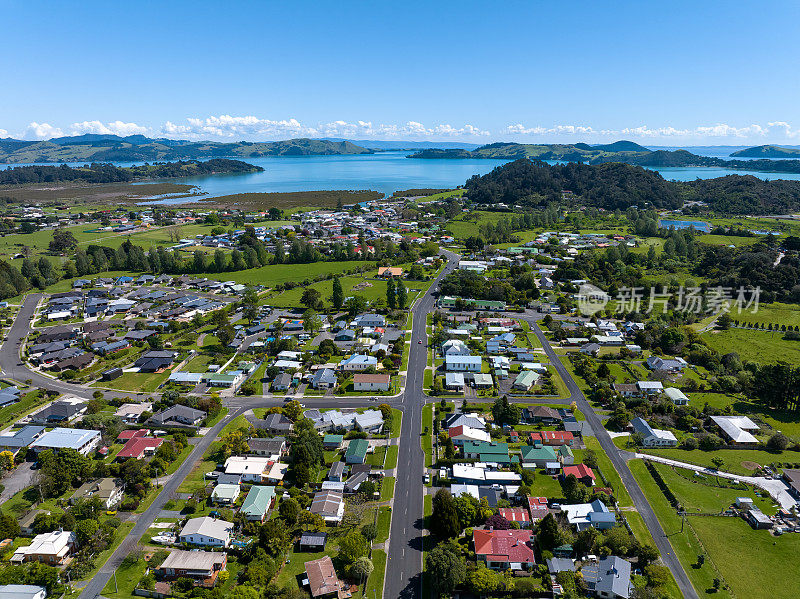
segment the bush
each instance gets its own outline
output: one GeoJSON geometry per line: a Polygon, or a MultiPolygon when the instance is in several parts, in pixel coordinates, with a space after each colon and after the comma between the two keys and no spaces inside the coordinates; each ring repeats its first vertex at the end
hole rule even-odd
{"type": "Polygon", "coordinates": [[[682,449],[689,450],[694,450],[698,448],[699,444],[696,438],[692,436],[688,436],[683,439],[680,446],[682,449]]]}

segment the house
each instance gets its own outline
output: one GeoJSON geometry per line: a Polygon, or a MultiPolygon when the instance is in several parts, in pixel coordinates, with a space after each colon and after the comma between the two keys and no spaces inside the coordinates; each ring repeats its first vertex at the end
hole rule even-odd
{"type": "Polygon", "coordinates": [[[360,327],[386,327],[386,322],[384,315],[375,314],[365,314],[355,318],[353,325],[360,327]]]}
{"type": "Polygon", "coordinates": [[[74,504],[79,499],[99,498],[106,510],[110,510],[119,503],[123,496],[124,486],[122,481],[111,478],[102,478],[98,480],[89,482],[84,484],[76,490],[69,500],[70,504],[74,504]]]}
{"type": "Polygon", "coordinates": [[[307,532],[303,532],[299,542],[299,552],[307,552],[311,553],[324,551],[327,538],[327,533],[323,532],[307,532]]]}
{"type": "Polygon", "coordinates": [[[344,329],[338,332],[337,332],[334,338],[334,341],[345,342],[350,342],[355,340],[356,336],[356,332],[351,329],[344,329]]]}
{"type": "Polygon", "coordinates": [[[749,524],[756,530],[763,529],[771,529],[773,526],[773,521],[759,509],[757,507],[753,507],[746,511],[746,517],[749,524]]]}
{"type": "Polygon", "coordinates": [[[206,418],[206,412],[199,410],[182,405],[176,404],[159,413],[153,415],[148,422],[159,425],[173,425],[178,426],[182,425],[193,426],[197,426],[206,418]]]}
{"type": "Polygon", "coordinates": [[[664,394],[672,401],[674,405],[679,406],[687,405],[689,402],[689,398],[680,390],[676,388],[672,387],[664,388],[664,394]]]}
{"type": "Polygon", "coordinates": [[[132,424],[138,423],[143,414],[152,410],[152,403],[146,402],[140,403],[126,403],[121,405],[115,413],[115,415],[127,423],[132,424]]]}
{"type": "Polygon", "coordinates": [[[81,401],[69,400],[60,400],[52,403],[36,413],[30,416],[30,422],[34,424],[39,424],[52,426],[57,423],[63,423],[75,420],[86,412],[88,405],[81,401]]]}
{"type": "Polygon", "coordinates": [[[292,385],[293,381],[293,377],[287,372],[283,372],[276,376],[274,380],[272,381],[271,386],[272,391],[283,391],[287,390],[292,385]]]}
{"type": "Polygon", "coordinates": [[[441,347],[441,353],[445,356],[468,356],[471,352],[468,346],[460,339],[451,339],[444,342],[441,347]]]}
{"type": "Polygon", "coordinates": [[[225,461],[224,468],[226,474],[240,475],[242,482],[255,483],[263,483],[275,461],[268,457],[240,456],[231,456],[225,461]]]}
{"type": "Polygon", "coordinates": [[[465,441],[486,442],[491,442],[491,437],[489,433],[483,430],[469,427],[464,425],[460,425],[446,429],[450,438],[455,446],[462,446],[465,441]]]}
{"type": "Polygon", "coordinates": [[[326,450],[337,450],[341,448],[343,441],[343,435],[330,434],[326,434],[323,438],[323,448],[326,450]]]}
{"type": "Polygon", "coordinates": [[[335,525],[339,524],[342,520],[345,508],[345,504],[342,493],[328,490],[316,492],[309,508],[311,512],[320,515],[328,524],[335,525]]]}
{"type": "Polygon", "coordinates": [[[535,522],[544,518],[549,512],[547,497],[539,497],[527,496],[528,509],[531,517],[531,521],[535,522]]]}
{"type": "MultiPolygon", "coordinates": [[[[311,385],[314,389],[330,389],[335,387],[338,383],[336,375],[333,369],[324,368],[316,371],[312,378],[311,385]]],[[[368,376],[366,375],[354,375],[357,376],[368,376]]]]}
{"type": "Polygon", "coordinates": [[[15,386],[9,386],[0,390],[0,407],[4,407],[11,404],[18,402],[20,399],[20,390],[15,386]]]}
{"type": "Polygon", "coordinates": [[[249,453],[260,456],[279,456],[284,455],[287,451],[286,437],[259,438],[255,437],[247,441],[249,453]]]}
{"type": "Polygon", "coordinates": [[[180,578],[188,578],[194,581],[195,585],[206,587],[213,587],[220,572],[226,569],[227,557],[225,552],[191,551],[175,549],[170,553],[160,566],[154,569],[154,573],[159,579],[174,580],[180,578]]]}
{"type": "Polygon", "coordinates": [[[354,391],[377,391],[388,392],[390,387],[391,377],[387,374],[355,374],[353,377],[354,391]]]}
{"type": "Polygon", "coordinates": [[[570,465],[574,464],[574,455],[571,449],[568,445],[562,445],[559,449],[557,453],[558,457],[558,461],[563,465],[570,465]]]}
{"type": "Polygon", "coordinates": [[[27,425],[12,433],[0,435],[0,451],[8,451],[15,455],[22,449],[26,449],[30,444],[41,436],[46,430],[45,426],[27,425]]]}
{"type": "Polygon", "coordinates": [[[498,508],[498,514],[510,522],[518,522],[523,527],[530,525],[530,515],[527,509],[523,508],[498,508]]]}
{"type": "Polygon", "coordinates": [[[652,395],[660,393],[663,391],[663,384],[659,381],[637,381],[636,385],[640,393],[646,395],[652,395]]]}
{"type": "Polygon", "coordinates": [[[631,592],[631,563],[617,556],[602,557],[597,564],[585,564],[581,569],[582,577],[586,585],[588,594],[593,597],[616,599],[629,599],[631,592]]]}
{"type": "Polygon", "coordinates": [[[587,486],[590,487],[594,485],[595,476],[591,468],[585,464],[581,463],[582,464],[565,466],[563,470],[562,477],[565,478],[573,474],[578,480],[587,486]]]}
{"type": "Polygon", "coordinates": [[[190,518],[179,533],[179,542],[202,546],[227,547],[230,545],[234,524],[223,520],[210,517],[190,518]]]}
{"type": "Polygon", "coordinates": [[[562,422],[563,418],[559,411],[553,408],[546,406],[536,406],[523,409],[522,414],[522,421],[529,423],[540,423],[550,425],[556,424],[562,422]]]}
{"type": "Polygon", "coordinates": [[[664,358],[660,356],[649,356],[646,361],[646,366],[652,370],[657,371],[671,372],[672,373],[682,372],[684,368],[689,364],[681,357],[673,358],[664,358]]]}
{"type": "Polygon", "coordinates": [[[448,416],[445,420],[444,428],[447,429],[458,426],[465,426],[481,430],[486,430],[486,422],[482,417],[472,414],[455,413],[448,416]]]}
{"type": "Polygon", "coordinates": [[[139,359],[137,359],[133,366],[138,368],[139,372],[150,373],[162,372],[171,366],[177,354],[174,352],[166,350],[153,350],[145,352],[139,359]]]}
{"type": "Polygon", "coordinates": [[[469,372],[480,373],[482,366],[482,358],[478,356],[447,355],[445,358],[444,366],[446,371],[455,372],[469,372]]]}
{"type": "Polygon", "coordinates": [[[545,445],[558,446],[565,445],[572,446],[574,443],[574,437],[572,433],[568,431],[541,431],[530,433],[529,437],[532,444],[541,443],[545,445]]]}
{"type": "Polygon", "coordinates": [[[459,372],[445,372],[445,377],[444,388],[450,391],[462,392],[465,386],[465,382],[463,373],[459,372]]]}
{"type": "Polygon", "coordinates": [[[520,448],[521,454],[521,461],[524,467],[531,467],[544,468],[547,463],[558,461],[556,452],[551,446],[523,446],[520,448]]]}
{"type": "Polygon", "coordinates": [[[369,448],[369,442],[365,439],[352,439],[349,444],[345,454],[345,462],[348,464],[361,464],[365,463],[367,452],[369,448]]]}
{"type": "Polygon", "coordinates": [[[45,587],[35,585],[13,584],[9,584],[5,585],[0,585],[0,599],[45,599],[47,592],[45,587]]]}
{"type": "Polygon", "coordinates": [[[335,461],[331,466],[328,472],[327,476],[327,480],[335,482],[343,482],[346,468],[346,463],[339,461],[335,461]]]}
{"type": "Polygon", "coordinates": [[[132,458],[138,460],[142,459],[147,455],[153,455],[158,448],[163,444],[163,439],[159,438],[138,436],[128,440],[122,450],[116,455],[116,459],[122,460],[132,458]]]}
{"type": "Polygon", "coordinates": [[[640,390],[638,385],[634,383],[615,383],[611,386],[615,392],[624,397],[636,397],[640,395],[640,390]]]}
{"type": "Polygon", "coordinates": [[[99,445],[101,438],[100,432],[95,430],[55,428],[51,431],[45,433],[31,443],[30,447],[37,453],[48,449],[57,452],[63,449],[73,449],[86,456],[99,445]]]}
{"type": "Polygon", "coordinates": [[[241,508],[240,513],[244,514],[248,521],[256,521],[263,522],[266,515],[272,507],[275,499],[275,487],[271,486],[252,486],[245,499],[241,508]]]}
{"type": "Polygon", "coordinates": [[[476,529],[473,533],[476,557],[479,562],[485,563],[488,568],[499,570],[530,570],[535,564],[535,560],[533,548],[533,536],[530,530],[517,529],[505,530],[482,530],[476,529]]]}
{"type": "Polygon", "coordinates": [[[353,423],[355,428],[361,431],[376,434],[378,434],[382,431],[384,422],[383,421],[382,413],[377,410],[368,410],[360,414],[356,412],[353,416],[353,423]]]}
{"type": "Polygon", "coordinates": [[[561,511],[566,514],[568,523],[575,526],[580,531],[592,527],[601,530],[612,528],[616,522],[615,514],[608,509],[608,507],[599,500],[595,500],[590,503],[581,504],[561,505],[561,511]]]}
{"type": "Polygon", "coordinates": [[[13,563],[38,562],[53,566],[63,565],[77,545],[76,533],[69,531],[58,530],[37,535],[33,539],[30,545],[17,548],[10,560],[13,563]]]}
{"type": "Polygon", "coordinates": [[[712,416],[711,419],[721,431],[723,435],[731,444],[748,445],[758,444],[758,439],[748,431],[752,430],[759,431],[759,426],[755,424],[752,420],[744,416],[712,416]]]}
{"type": "Polygon", "coordinates": [[[335,599],[349,596],[349,592],[345,595],[347,586],[339,580],[336,574],[331,557],[327,555],[319,559],[307,562],[305,562],[305,578],[302,585],[307,586],[313,599],[335,599]]]}
{"type": "Polygon", "coordinates": [[[355,354],[339,362],[338,368],[343,371],[362,371],[371,367],[376,369],[378,363],[376,357],[362,354],[355,354]]]}
{"type": "Polygon", "coordinates": [[[390,267],[386,266],[384,267],[379,267],[377,276],[381,278],[398,278],[402,277],[403,271],[402,267],[390,267]]]}
{"type": "Polygon", "coordinates": [[[268,432],[281,433],[287,433],[293,430],[293,425],[292,421],[282,414],[275,413],[269,414],[263,419],[263,424],[259,427],[268,432]]]}
{"type": "Polygon", "coordinates": [[[211,496],[211,501],[216,505],[233,505],[238,497],[241,491],[240,485],[236,484],[230,484],[220,483],[215,486],[211,496]]]}
{"type": "Polygon", "coordinates": [[[492,375],[487,373],[472,373],[472,386],[477,389],[485,389],[493,387],[494,383],[493,382],[492,375]]]}
{"type": "Polygon", "coordinates": [[[784,469],[781,478],[787,484],[789,493],[797,499],[800,499],[800,469],[784,469]]]}
{"type": "Polygon", "coordinates": [[[635,433],[642,434],[642,446],[647,447],[673,447],[677,446],[677,439],[671,431],[652,428],[645,420],[640,417],[636,417],[630,421],[635,433]]]}
{"type": "Polygon", "coordinates": [[[469,459],[478,460],[482,462],[493,462],[510,463],[507,443],[497,442],[469,441],[464,441],[463,446],[464,458],[469,459]]]}

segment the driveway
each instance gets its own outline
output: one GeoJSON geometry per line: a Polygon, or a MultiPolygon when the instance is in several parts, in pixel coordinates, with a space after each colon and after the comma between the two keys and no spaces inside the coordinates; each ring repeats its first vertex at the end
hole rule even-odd
{"type": "Polygon", "coordinates": [[[19,491],[31,485],[35,472],[32,468],[34,462],[23,462],[7,476],[1,481],[5,488],[0,495],[0,504],[4,503],[19,491]]]}

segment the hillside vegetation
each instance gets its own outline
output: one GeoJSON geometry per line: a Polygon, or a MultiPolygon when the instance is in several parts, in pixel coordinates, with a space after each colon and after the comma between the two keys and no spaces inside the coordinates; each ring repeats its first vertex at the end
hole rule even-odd
{"type": "Polygon", "coordinates": [[[295,139],[273,142],[238,142],[228,143],[204,141],[196,142],[162,139],[153,139],[138,135],[123,137],[111,135],[84,135],[72,137],[55,138],[45,141],[26,141],[10,139],[0,140],[0,163],[42,163],[124,161],[149,161],[236,157],[370,154],[374,151],[346,141],[334,141],[315,139],[295,139]]]}
{"type": "Polygon", "coordinates": [[[731,154],[732,157],[767,158],[800,158],[800,148],[790,148],[773,145],[763,145],[740,150],[731,154]]]}

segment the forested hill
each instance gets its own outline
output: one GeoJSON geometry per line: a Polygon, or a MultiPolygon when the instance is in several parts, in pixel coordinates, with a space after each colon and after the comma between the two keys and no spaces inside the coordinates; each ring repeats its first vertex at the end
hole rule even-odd
{"type": "Polygon", "coordinates": [[[790,148],[773,145],[764,145],[753,147],[740,150],[731,154],[732,157],[763,158],[800,158],[800,148],[790,148]]]}
{"type": "Polygon", "coordinates": [[[800,181],[777,180],[765,181],[753,176],[731,175],[724,177],[686,182],[666,181],[659,173],[636,166],[613,162],[595,165],[572,163],[550,165],[542,161],[520,159],[496,168],[485,176],[474,176],[465,183],[469,198],[472,202],[490,204],[501,203],[534,207],[543,207],[552,202],[563,202],[565,190],[577,197],[581,205],[591,205],[610,210],[649,205],[658,208],[680,208],[685,200],[704,201],[716,212],[736,214],[783,214],[800,210],[800,181]]]}
{"type": "Polygon", "coordinates": [[[719,158],[702,156],[683,150],[668,151],[664,150],[653,151],[628,141],[620,141],[611,144],[595,146],[580,143],[576,144],[536,144],[496,143],[482,146],[474,150],[425,150],[412,154],[408,158],[433,159],[452,159],[465,158],[514,160],[524,158],[553,161],[583,162],[589,164],[599,164],[613,162],[649,167],[717,167],[746,171],[800,173],[800,160],[726,160],[719,158]]]}
{"type": "Polygon", "coordinates": [[[316,139],[295,139],[273,142],[237,142],[229,143],[202,141],[196,142],[181,140],[153,139],[138,135],[123,137],[111,135],[84,135],[72,137],[65,137],[36,142],[7,139],[0,140],[0,163],[34,163],[97,162],[120,161],[125,162],[200,159],[229,157],[236,158],[271,156],[339,155],[352,154],[369,154],[375,152],[347,141],[335,141],[316,139]]]}
{"type": "Polygon", "coordinates": [[[88,183],[104,183],[127,182],[135,180],[159,178],[182,177],[202,175],[262,172],[263,168],[239,160],[221,159],[213,159],[204,162],[196,161],[183,161],[149,164],[123,168],[104,163],[95,163],[76,168],[65,165],[55,166],[25,166],[9,168],[0,171],[0,184],[13,185],[19,184],[65,182],[76,181],[88,183]]]}

